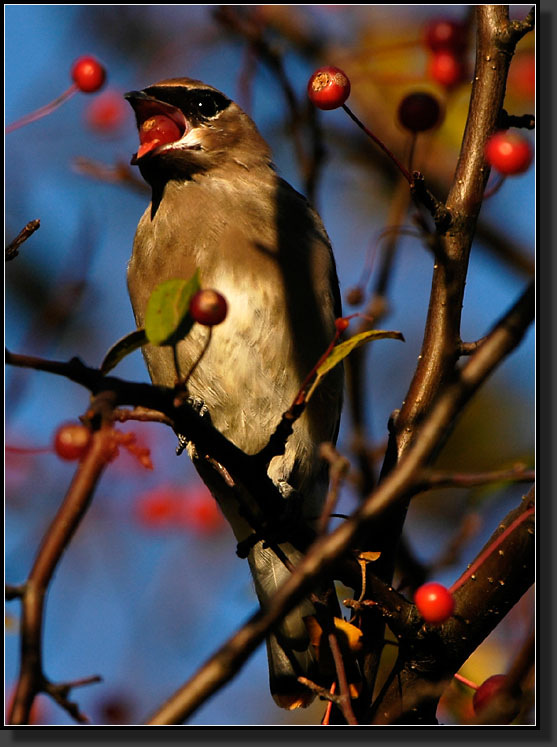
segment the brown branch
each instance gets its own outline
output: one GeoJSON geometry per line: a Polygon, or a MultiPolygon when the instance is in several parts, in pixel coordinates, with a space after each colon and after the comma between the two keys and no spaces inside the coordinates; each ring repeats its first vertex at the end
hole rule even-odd
{"type": "Polygon", "coordinates": [[[73,165],[76,172],[89,177],[112,184],[120,184],[131,187],[136,191],[146,195],[150,190],[149,186],[141,179],[137,177],[128,164],[118,161],[113,165],[107,165],[89,158],[83,157],[78,157],[73,160],[73,165]]]}
{"type": "Polygon", "coordinates": [[[113,418],[114,420],[122,423],[130,421],[145,422],[157,422],[168,426],[172,426],[172,420],[162,413],[155,410],[139,407],[131,409],[115,409],[113,413],[113,418]]]}
{"type": "Polygon", "coordinates": [[[13,601],[11,600],[22,598],[24,594],[25,590],[25,584],[19,585],[6,584],[5,589],[5,597],[7,601],[13,601]]]}
{"type": "MultiPolygon", "coordinates": [[[[32,356],[14,354],[6,350],[6,363],[13,365],[43,371],[63,376],[89,389],[97,397],[103,392],[112,398],[112,407],[123,406],[139,407],[162,413],[172,425],[173,429],[182,434],[195,445],[197,453],[209,455],[231,475],[235,483],[243,486],[259,508],[264,519],[259,524],[265,540],[265,532],[269,531],[269,540],[273,540],[273,525],[283,518],[285,502],[277,488],[268,476],[263,462],[258,455],[247,455],[224,436],[202,417],[187,402],[176,406],[176,389],[126,381],[115,377],[102,375],[98,369],[87,367],[76,357],[67,362],[50,361],[32,356]]],[[[290,529],[289,539],[301,549],[305,549],[314,536],[314,532],[304,524],[299,523],[290,529]]]]}
{"type": "Polygon", "coordinates": [[[533,488],[519,505],[505,517],[474,561],[484,556],[481,567],[454,591],[455,609],[453,616],[440,626],[425,625],[419,630],[417,642],[406,634],[400,642],[399,657],[394,671],[368,714],[369,721],[375,724],[422,724],[435,723],[435,712],[439,698],[454,674],[533,583],[534,573],[533,492],[533,488]],[[409,704],[408,698],[422,682],[433,688],[418,702],[409,704]],[[497,542],[500,535],[505,535],[496,552],[487,554],[488,549],[497,542]],[[512,533],[506,529],[514,524],[516,528],[512,533]]]}
{"type": "Polygon", "coordinates": [[[326,700],[335,704],[340,707],[340,697],[330,692],[325,688],[318,685],[312,681],[305,677],[301,676],[297,678],[299,682],[307,687],[315,693],[322,699],[326,700]]]}
{"type": "Polygon", "coordinates": [[[534,114],[514,115],[509,114],[505,109],[502,109],[499,125],[500,129],[507,129],[511,127],[528,129],[530,130],[535,129],[535,118],[534,114]]]}
{"type": "Polygon", "coordinates": [[[434,397],[452,376],[459,355],[461,310],[469,258],[475,227],[490,169],[484,158],[484,146],[487,139],[496,129],[504,98],[506,81],[512,50],[500,51],[500,30],[508,21],[508,6],[485,6],[476,8],[478,32],[477,37],[476,65],[468,116],[455,177],[447,199],[447,206],[453,216],[452,228],[441,238],[446,262],[435,262],[425,333],[418,365],[395,425],[396,452],[400,458],[414,438],[420,421],[431,406],[434,397]]]}
{"type": "MultiPolygon", "coordinates": [[[[509,26],[508,6],[484,5],[475,8],[477,27],[476,62],[469,109],[456,172],[445,204],[452,216],[451,227],[438,237],[441,250],[435,258],[428,310],[422,345],[416,368],[406,396],[390,431],[389,443],[379,479],[384,479],[415,441],[423,438],[422,425],[436,399],[451,388],[451,382],[458,376],[457,365],[461,352],[460,322],[470,253],[483,194],[490,174],[484,155],[485,142],[496,129],[504,99],[507,75],[515,43],[513,36],[503,43],[501,33],[509,26]]],[[[394,568],[396,547],[406,517],[406,508],[402,503],[390,518],[388,531],[376,534],[378,543],[375,549],[382,551],[382,556],[375,570],[385,581],[390,581],[394,568]]],[[[483,344],[471,359],[477,360],[483,344]]]]}
{"type": "Polygon", "coordinates": [[[527,482],[532,483],[535,479],[535,471],[531,469],[527,469],[525,465],[519,464],[510,469],[476,473],[463,473],[435,471],[425,471],[423,475],[423,480],[422,484],[425,489],[441,487],[453,487],[470,488],[500,482],[527,482]]]}
{"type": "Polygon", "coordinates": [[[351,725],[359,725],[352,707],[350,692],[343,658],[335,630],[333,629],[328,632],[327,639],[333,657],[339,685],[339,706],[347,723],[351,725]]]}
{"type": "MultiPolygon", "coordinates": [[[[45,535],[22,593],[21,648],[20,669],[10,719],[11,724],[28,724],[30,711],[35,697],[39,692],[54,692],[54,687],[46,678],[43,671],[42,636],[45,596],[54,573],[63,554],[89,506],[96,486],[110,458],[113,441],[109,426],[104,426],[92,435],[91,446],[79,465],[64,500],[45,535]]],[[[65,708],[80,721],[77,710],[70,704],[65,708]]]]}
{"type": "MultiPolygon", "coordinates": [[[[483,345],[467,362],[457,377],[439,399],[422,425],[421,438],[411,445],[400,462],[354,514],[329,535],[317,539],[285,584],[280,588],[265,612],[259,611],[212,656],[148,721],[149,725],[180,724],[215,692],[232,678],[274,625],[311,591],[318,579],[328,573],[337,560],[357,544],[358,537],[369,524],[381,524],[381,519],[392,506],[406,501],[415,488],[416,477],[431,457],[450,425],[479,387],[497,366],[520,342],[534,315],[534,289],[532,285],[487,336],[483,345]]],[[[515,592],[510,584],[506,590],[508,596],[515,592]]]]}
{"type": "Polygon", "coordinates": [[[329,490],[320,516],[317,525],[317,534],[321,534],[326,531],[330,517],[333,512],[337,502],[340,483],[343,477],[347,474],[349,467],[349,463],[347,459],[338,452],[331,443],[324,443],[320,445],[320,456],[328,462],[330,466],[329,471],[329,490]]]}
{"type": "Polygon", "coordinates": [[[19,248],[40,226],[40,219],[34,219],[36,220],[29,221],[14,239],[9,243],[5,250],[5,262],[15,259],[18,256],[19,248]]]}

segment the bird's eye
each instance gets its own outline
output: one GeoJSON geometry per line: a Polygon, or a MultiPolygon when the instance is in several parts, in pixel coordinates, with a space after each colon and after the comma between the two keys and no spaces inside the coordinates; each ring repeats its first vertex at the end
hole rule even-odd
{"type": "Polygon", "coordinates": [[[221,111],[228,107],[231,101],[223,95],[217,92],[205,90],[199,90],[192,92],[189,104],[190,113],[193,117],[212,118],[216,116],[221,111]]]}

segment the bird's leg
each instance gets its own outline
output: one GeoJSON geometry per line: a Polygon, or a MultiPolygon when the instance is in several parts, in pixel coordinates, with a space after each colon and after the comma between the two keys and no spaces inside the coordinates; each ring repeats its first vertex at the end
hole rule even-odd
{"type": "MultiPolygon", "coordinates": [[[[210,413],[208,408],[202,399],[192,396],[188,396],[185,401],[188,405],[194,409],[199,415],[210,423],[211,421],[210,413]]],[[[183,434],[177,434],[178,440],[178,445],[176,448],[176,455],[180,456],[185,449],[187,448],[189,441],[183,434]]]]}

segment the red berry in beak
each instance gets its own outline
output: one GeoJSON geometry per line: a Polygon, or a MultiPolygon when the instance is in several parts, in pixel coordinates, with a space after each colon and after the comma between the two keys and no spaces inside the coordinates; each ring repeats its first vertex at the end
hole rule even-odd
{"type": "Polygon", "coordinates": [[[179,127],[170,117],[160,114],[151,117],[142,122],[139,130],[140,146],[137,153],[137,158],[140,158],[157,147],[180,139],[182,134],[179,127]]]}

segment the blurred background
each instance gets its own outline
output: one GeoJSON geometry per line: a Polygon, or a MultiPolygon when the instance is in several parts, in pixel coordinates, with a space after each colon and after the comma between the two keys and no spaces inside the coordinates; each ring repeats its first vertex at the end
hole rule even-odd
{"type": "MultiPolygon", "coordinates": [[[[324,63],[340,66],[351,78],[350,108],[401,158],[407,158],[411,138],[396,121],[400,98],[415,90],[431,92],[441,101],[445,117],[435,130],[417,138],[413,162],[439,197],[444,200],[457,161],[470,93],[474,57],[471,6],[445,5],[147,6],[11,5],[5,7],[5,117],[8,124],[55,99],[70,85],[70,67],[81,54],[93,54],[107,67],[107,84],[96,94],[76,94],[48,116],[8,134],[5,141],[6,241],[11,241],[29,220],[40,218],[41,226],[6,266],[6,344],[11,351],[63,360],[76,356],[97,367],[112,344],[135,327],[126,289],[126,269],[136,225],[150,198],[137,171],[128,165],[138,143],[133,114],[121,95],[168,77],[191,76],[217,87],[246,108],[271,146],[279,173],[314,201],[329,233],[335,252],[346,314],[364,310],[374,289],[385,243],[396,224],[404,228],[392,243],[392,263],[380,328],[401,330],[407,342],[379,341],[365,353],[366,400],[360,427],[370,450],[382,456],[389,415],[403,401],[421,345],[432,271],[432,256],[420,240],[392,165],[341,110],[322,112],[309,108],[305,87],[312,72],[324,63]],[[444,69],[424,42],[427,26],[442,16],[469,24],[469,45],[444,69]]],[[[60,564],[47,598],[44,643],[46,674],[56,682],[100,674],[104,681],[72,693],[93,724],[140,724],[232,634],[257,607],[246,563],[235,556],[235,541],[185,455],[177,459],[175,435],[163,425],[130,423],[118,427],[151,450],[152,472],[126,450],[107,468],[90,510],[60,564]]],[[[59,425],[76,419],[87,409],[88,392],[66,380],[38,372],[6,370],[6,582],[16,584],[25,581],[40,541],[72,478],[76,464],[59,459],[51,447],[59,425]]],[[[534,271],[535,167],[508,180],[484,203],[471,259],[463,312],[463,340],[478,340],[517,297],[534,271]]],[[[467,410],[438,462],[445,470],[480,471],[534,464],[534,333],[531,329],[522,345],[494,375],[467,410]]],[[[449,586],[528,487],[500,483],[472,490],[437,490],[414,499],[406,526],[407,545],[418,560],[433,566],[435,579],[449,586]],[[457,555],[445,563],[447,545],[460,533],[457,555]]],[[[276,708],[268,692],[266,653],[262,645],[233,680],[190,718],[190,725],[319,724],[324,704],[290,714],[276,708]]],[[[532,625],[533,596],[527,595],[465,665],[463,675],[478,682],[505,669],[532,625]]],[[[516,115],[534,111],[534,34],[521,40],[511,67],[505,108],[516,115]]],[[[9,698],[18,674],[18,602],[10,603],[6,618],[6,690],[9,698]]],[[[460,723],[470,715],[470,693],[455,683],[444,698],[438,718],[445,724],[460,723]]],[[[36,724],[72,724],[65,712],[40,695],[33,717],[36,724]]],[[[120,363],[115,374],[138,382],[148,379],[139,351],[120,363]]],[[[354,422],[347,406],[338,448],[354,462],[354,422]]],[[[359,502],[358,490],[348,481],[337,509],[349,513],[359,502]]],[[[524,18],[530,6],[511,6],[512,17],[524,18]]]]}

